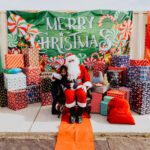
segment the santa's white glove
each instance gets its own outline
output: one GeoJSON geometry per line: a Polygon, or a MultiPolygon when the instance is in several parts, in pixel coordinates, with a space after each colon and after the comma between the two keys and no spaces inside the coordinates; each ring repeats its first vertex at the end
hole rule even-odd
{"type": "Polygon", "coordinates": [[[53,72],[51,76],[51,80],[54,81],[56,79],[57,79],[61,80],[62,78],[63,77],[59,74],[55,72],[53,72]]]}
{"type": "Polygon", "coordinates": [[[76,88],[78,89],[82,88],[85,93],[87,93],[87,89],[86,86],[82,85],[80,85],[76,88]]]}

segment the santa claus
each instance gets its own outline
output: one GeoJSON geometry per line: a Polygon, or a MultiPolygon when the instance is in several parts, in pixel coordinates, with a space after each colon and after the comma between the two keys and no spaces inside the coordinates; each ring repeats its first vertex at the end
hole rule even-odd
{"type": "Polygon", "coordinates": [[[73,87],[75,88],[66,89],[64,92],[66,97],[66,104],[65,104],[67,108],[70,108],[70,123],[74,123],[76,121],[79,123],[83,122],[82,121],[82,116],[83,110],[86,106],[86,93],[88,89],[92,87],[91,81],[90,80],[90,76],[88,72],[84,66],[80,64],[79,58],[77,57],[73,54],[67,54],[66,57],[66,61],[65,65],[66,65],[68,69],[67,72],[68,77],[67,78],[68,80],[73,82],[74,83],[73,87]],[[75,109],[76,101],[77,100],[78,111],[76,113],[75,109]]]}
{"type": "MultiPolygon", "coordinates": [[[[69,83],[70,87],[64,87],[64,92],[66,99],[65,107],[70,108],[70,123],[75,123],[76,120],[78,124],[82,122],[82,115],[83,111],[86,106],[86,94],[88,89],[92,87],[92,84],[90,80],[90,76],[88,72],[84,66],[80,64],[79,58],[73,54],[70,54],[70,53],[66,55],[66,60],[65,65],[67,68],[67,75],[66,84],[69,83]],[[78,105],[77,113],[75,107],[77,103],[77,107],[78,105]]],[[[60,80],[63,79],[63,74],[56,74],[56,73],[52,76],[58,79],[59,78],[60,80]]]]}

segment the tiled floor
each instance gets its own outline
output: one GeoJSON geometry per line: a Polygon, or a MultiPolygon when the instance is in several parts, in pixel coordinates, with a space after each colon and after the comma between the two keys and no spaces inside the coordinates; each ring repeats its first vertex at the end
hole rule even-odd
{"type": "MultiPolygon", "coordinates": [[[[59,127],[60,123],[60,118],[54,115],[51,115],[51,107],[49,106],[45,106],[41,107],[40,103],[34,103],[36,104],[31,104],[26,108],[18,111],[14,111],[7,108],[0,108],[0,132],[51,132],[55,133],[58,132],[59,127]]],[[[92,114],[91,117],[91,121],[94,133],[121,133],[119,132],[126,133],[150,133],[150,126],[149,128],[150,122],[150,115],[146,115],[142,116],[135,113],[132,113],[134,118],[136,122],[136,125],[113,125],[108,123],[105,116],[102,116],[98,114],[92,114]]]]}

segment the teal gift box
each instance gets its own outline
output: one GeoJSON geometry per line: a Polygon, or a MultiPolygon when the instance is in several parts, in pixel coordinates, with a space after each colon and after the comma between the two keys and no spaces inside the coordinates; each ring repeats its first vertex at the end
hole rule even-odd
{"type": "Polygon", "coordinates": [[[108,110],[108,103],[110,102],[105,101],[101,101],[100,108],[101,106],[100,113],[102,115],[107,116],[108,110]]]}
{"type": "Polygon", "coordinates": [[[104,101],[108,102],[114,97],[108,96],[104,96],[103,100],[104,98],[104,101]]]}

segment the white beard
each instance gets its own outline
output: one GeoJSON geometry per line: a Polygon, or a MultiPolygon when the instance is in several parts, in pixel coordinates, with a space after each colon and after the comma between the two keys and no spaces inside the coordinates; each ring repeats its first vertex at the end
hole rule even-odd
{"type": "Polygon", "coordinates": [[[72,62],[65,65],[68,67],[68,79],[71,80],[76,80],[77,78],[80,74],[80,68],[78,63],[76,62],[72,62]]]}

